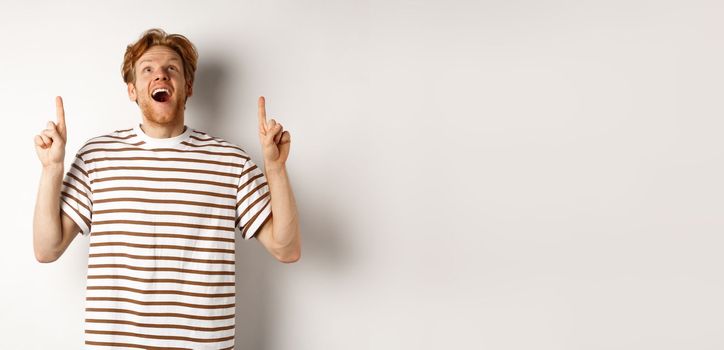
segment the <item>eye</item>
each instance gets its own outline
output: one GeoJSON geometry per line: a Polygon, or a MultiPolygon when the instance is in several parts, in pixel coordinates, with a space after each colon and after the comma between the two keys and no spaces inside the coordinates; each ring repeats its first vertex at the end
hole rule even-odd
{"type": "Polygon", "coordinates": [[[150,71],[150,67],[145,67],[143,70],[144,72],[149,71],[150,71]]]}

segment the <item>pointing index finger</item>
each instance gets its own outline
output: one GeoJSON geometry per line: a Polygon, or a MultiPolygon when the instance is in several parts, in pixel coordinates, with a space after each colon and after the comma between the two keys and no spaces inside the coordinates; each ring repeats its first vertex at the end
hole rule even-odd
{"type": "Polygon", "coordinates": [[[56,106],[57,124],[64,128],[65,126],[65,119],[63,102],[61,97],[60,96],[56,96],[56,106]]]}
{"type": "Polygon", "coordinates": [[[260,132],[264,134],[265,134],[267,130],[266,127],[267,124],[265,106],[265,100],[263,96],[260,96],[258,100],[258,116],[260,132]]]}

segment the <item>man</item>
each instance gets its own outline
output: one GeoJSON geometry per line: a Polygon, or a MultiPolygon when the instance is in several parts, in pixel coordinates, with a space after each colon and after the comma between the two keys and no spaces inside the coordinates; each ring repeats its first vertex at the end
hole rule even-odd
{"type": "Polygon", "coordinates": [[[122,71],[130,100],[136,102],[141,110],[142,123],[87,140],[76,154],[71,167],[64,176],[64,157],[67,132],[62,98],[56,97],[57,123],[49,122],[46,129],[34,137],[35,147],[43,168],[35,209],[33,227],[35,257],[41,262],[52,262],[59,258],[79,232],[90,239],[86,296],[86,348],[232,349],[234,344],[235,289],[234,240],[237,227],[245,240],[255,236],[273,257],[288,264],[300,258],[301,242],[296,206],[285,167],[290,147],[290,133],[272,119],[267,122],[264,97],[258,99],[259,134],[264,154],[264,173],[239,146],[186,125],[184,121],[185,103],[192,93],[198,54],[192,43],[182,35],[170,35],[159,29],[150,29],[126,50],[122,71]]]}

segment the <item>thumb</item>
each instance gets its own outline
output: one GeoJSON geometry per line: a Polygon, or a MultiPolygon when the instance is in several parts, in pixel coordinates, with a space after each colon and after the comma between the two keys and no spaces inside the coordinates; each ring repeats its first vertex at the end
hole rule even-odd
{"type": "Polygon", "coordinates": [[[44,134],[52,139],[54,143],[57,141],[61,142],[65,142],[65,140],[59,133],[55,124],[51,121],[49,121],[47,125],[47,127],[43,132],[44,134]]]}

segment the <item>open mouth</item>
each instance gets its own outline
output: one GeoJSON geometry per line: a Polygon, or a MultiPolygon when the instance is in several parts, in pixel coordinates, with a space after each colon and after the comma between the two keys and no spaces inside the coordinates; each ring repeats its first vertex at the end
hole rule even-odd
{"type": "Polygon", "coordinates": [[[151,95],[154,100],[158,102],[165,102],[169,100],[171,95],[170,94],[169,90],[165,88],[160,88],[153,90],[152,95],[151,95]]]}

